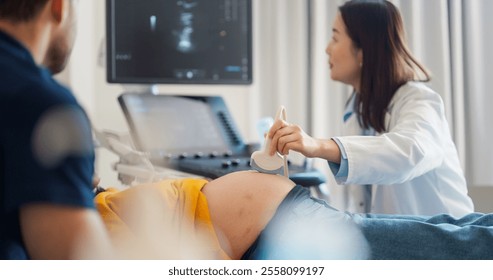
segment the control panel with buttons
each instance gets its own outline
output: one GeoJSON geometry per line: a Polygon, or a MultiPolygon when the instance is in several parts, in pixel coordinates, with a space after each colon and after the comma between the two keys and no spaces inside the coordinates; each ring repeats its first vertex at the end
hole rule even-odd
{"type": "MultiPolygon", "coordinates": [[[[235,156],[229,153],[228,155],[195,157],[197,156],[181,157],[174,162],[177,169],[184,172],[196,174],[213,179],[217,178],[232,172],[249,170],[253,170],[250,166],[250,156],[235,156]]],[[[300,185],[308,187],[315,186],[325,183],[325,177],[318,170],[304,167],[300,165],[292,164],[288,160],[290,179],[300,185]]]]}

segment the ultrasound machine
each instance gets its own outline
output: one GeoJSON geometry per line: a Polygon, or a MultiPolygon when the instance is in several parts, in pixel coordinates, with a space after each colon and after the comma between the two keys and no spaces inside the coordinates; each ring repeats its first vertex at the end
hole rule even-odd
{"type": "MultiPolygon", "coordinates": [[[[199,175],[210,178],[216,178],[231,172],[247,170],[251,170],[250,163],[250,154],[257,149],[259,145],[245,144],[223,99],[218,96],[183,96],[140,94],[124,94],[119,97],[119,101],[129,125],[134,145],[140,150],[148,153],[153,164],[173,168],[185,172],[199,175]]],[[[289,169],[290,179],[303,186],[317,186],[325,182],[325,178],[318,170],[302,165],[289,163],[289,169]]]]}
{"type": "MultiPolygon", "coordinates": [[[[252,0],[107,0],[107,78],[110,83],[147,85],[151,88],[158,84],[210,84],[247,85],[252,83],[252,0]]],[[[245,143],[222,97],[218,96],[177,95],[172,93],[156,94],[155,89],[143,92],[125,92],[118,99],[130,129],[132,141],[136,149],[147,154],[153,165],[169,168],[213,179],[234,171],[250,170],[250,156],[260,145],[245,143]]],[[[289,164],[290,178],[298,184],[305,186],[318,186],[326,181],[320,172],[305,165],[289,164]]]]}

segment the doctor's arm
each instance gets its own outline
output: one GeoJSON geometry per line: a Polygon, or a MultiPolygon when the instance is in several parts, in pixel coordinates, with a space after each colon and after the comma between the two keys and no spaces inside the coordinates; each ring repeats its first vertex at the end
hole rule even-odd
{"type": "MultiPolygon", "coordinates": [[[[378,136],[356,136],[336,137],[343,147],[349,160],[349,172],[346,184],[397,184],[411,180],[426,173],[442,164],[444,158],[447,141],[442,139],[449,136],[448,126],[443,116],[443,104],[438,94],[432,93],[425,93],[414,96],[404,97],[399,107],[390,112],[394,115],[388,116],[395,123],[388,132],[378,136]]],[[[453,145],[450,141],[449,145],[453,145]]]]}

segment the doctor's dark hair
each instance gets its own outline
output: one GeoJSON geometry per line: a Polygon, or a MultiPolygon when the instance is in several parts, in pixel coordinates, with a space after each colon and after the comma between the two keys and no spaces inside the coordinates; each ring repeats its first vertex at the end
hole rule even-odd
{"type": "Polygon", "coordinates": [[[371,127],[380,133],[385,131],[385,115],[389,104],[396,91],[408,81],[421,81],[426,82],[430,80],[430,75],[423,65],[418,62],[413,56],[406,45],[405,34],[402,18],[397,8],[391,2],[379,0],[352,0],[341,6],[339,10],[347,30],[346,30],[353,43],[355,48],[362,50],[363,58],[360,85],[360,92],[356,95],[355,112],[359,113],[359,122],[362,127],[367,129],[371,127]]]}
{"type": "Polygon", "coordinates": [[[30,20],[36,17],[49,0],[0,0],[0,19],[4,19],[9,20],[16,22],[25,22],[30,20]]]}

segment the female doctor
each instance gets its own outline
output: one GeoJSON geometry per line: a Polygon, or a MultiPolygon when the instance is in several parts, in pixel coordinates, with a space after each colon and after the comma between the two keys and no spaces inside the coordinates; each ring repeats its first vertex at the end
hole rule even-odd
{"type": "Polygon", "coordinates": [[[405,43],[403,24],[400,14],[396,7],[388,1],[352,1],[343,4],[333,24],[333,36],[326,50],[328,56],[332,79],[352,86],[355,92],[348,101],[344,121],[344,134],[351,136],[334,137],[330,140],[316,139],[308,135],[298,126],[279,120],[274,123],[268,134],[271,139],[270,153],[286,154],[291,150],[299,152],[308,157],[319,157],[327,160],[338,183],[354,189],[350,191],[353,204],[343,210],[369,213],[431,215],[445,213],[458,217],[473,211],[473,202],[467,194],[466,183],[444,113],[444,105],[440,96],[422,83],[430,79],[426,70],[410,53],[405,43]],[[367,193],[366,201],[362,200],[367,193]]]}

